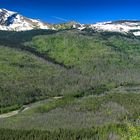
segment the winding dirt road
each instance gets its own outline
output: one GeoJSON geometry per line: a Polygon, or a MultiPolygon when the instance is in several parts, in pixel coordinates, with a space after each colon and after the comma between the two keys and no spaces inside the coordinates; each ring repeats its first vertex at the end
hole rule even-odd
{"type": "MultiPolygon", "coordinates": [[[[7,113],[1,114],[0,115],[0,119],[2,119],[14,116],[29,109],[31,108],[33,104],[36,104],[34,103],[24,106],[24,109],[15,110],[7,113]]],[[[60,99],[64,97],[59,96],[61,97],[53,97],[53,99],[60,99]]],[[[45,102],[46,100],[46,99],[44,100],[45,102]]],[[[39,100],[38,102],[40,102],[39,100]]],[[[47,99],[47,100],[48,100],[49,99],[47,99]]],[[[36,101],[36,103],[37,103],[37,102],[36,101]]]]}

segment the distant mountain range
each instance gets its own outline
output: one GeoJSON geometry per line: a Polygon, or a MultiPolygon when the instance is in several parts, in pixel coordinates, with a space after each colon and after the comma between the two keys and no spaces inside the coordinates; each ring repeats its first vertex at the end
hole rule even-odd
{"type": "Polygon", "coordinates": [[[130,33],[136,36],[140,36],[140,21],[128,20],[113,21],[96,23],[97,24],[82,24],[75,22],[74,21],[61,24],[50,24],[43,22],[39,20],[28,18],[16,12],[11,11],[4,9],[0,9],[0,30],[13,31],[23,31],[37,29],[48,29],[52,30],[67,29],[73,29],[75,28],[79,30],[89,29],[97,31],[105,31],[114,32],[118,32],[126,34],[130,33]]]}

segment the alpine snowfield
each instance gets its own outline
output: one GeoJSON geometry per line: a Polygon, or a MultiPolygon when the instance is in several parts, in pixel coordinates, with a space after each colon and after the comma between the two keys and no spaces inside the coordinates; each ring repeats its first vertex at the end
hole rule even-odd
{"type": "Polygon", "coordinates": [[[123,21],[119,21],[111,22],[112,21],[108,22],[104,22],[90,25],[90,28],[100,31],[106,31],[115,32],[128,33],[132,33],[136,36],[139,36],[140,34],[140,21],[133,21],[129,20],[131,21],[121,20],[123,21]]]}

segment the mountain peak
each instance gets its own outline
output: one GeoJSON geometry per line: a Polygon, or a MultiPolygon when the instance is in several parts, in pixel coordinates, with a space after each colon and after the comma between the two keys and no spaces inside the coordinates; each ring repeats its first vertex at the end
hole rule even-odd
{"type": "Polygon", "coordinates": [[[0,10],[0,14],[1,12],[5,13],[14,14],[18,12],[11,11],[4,8],[3,8],[1,9],[0,10]]]}
{"type": "Polygon", "coordinates": [[[35,29],[39,28],[40,29],[49,29],[48,24],[41,22],[41,21],[28,18],[25,17],[21,15],[16,12],[11,11],[3,8],[4,9],[0,9],[0,30],[18,31],[22,31],[35,29]]]}

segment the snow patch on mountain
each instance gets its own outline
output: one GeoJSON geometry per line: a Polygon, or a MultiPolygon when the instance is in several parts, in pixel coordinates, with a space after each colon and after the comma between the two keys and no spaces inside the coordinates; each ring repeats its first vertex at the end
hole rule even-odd
{"type": "Polygon", "coordinates": [[[132,33],[136,36],[139,36],[140,34],[140,21],[119,21],[117,22],[105,22],[93,24],[89,26],[91,28],[98,31],[103,31],[116,32],[127,33],[131,32],[132,33]]]}
{"type": "Polygon", "coordinates": [[[132,33],[136,36],[140,36],[140,31],[136,31],[138,32],[134,32],[132,33]]]}

